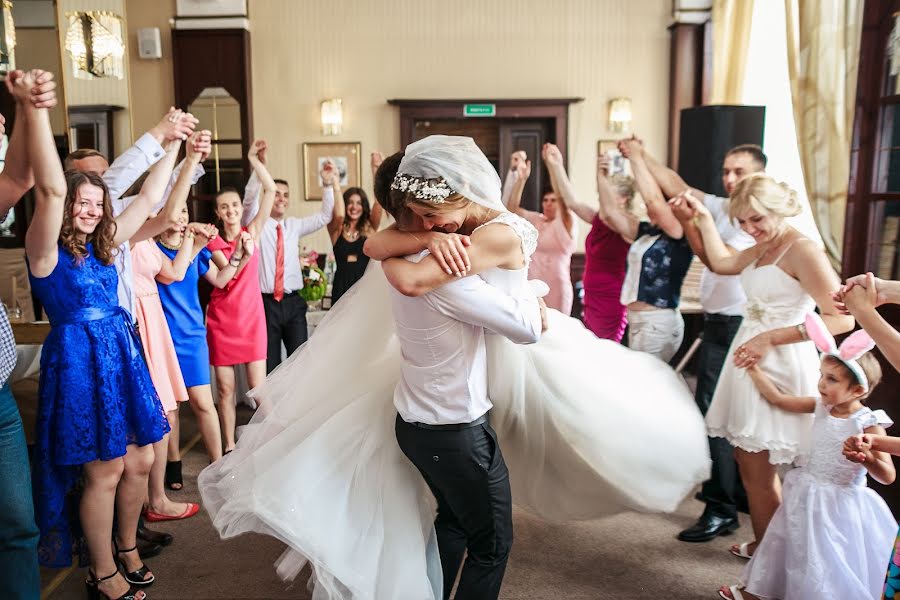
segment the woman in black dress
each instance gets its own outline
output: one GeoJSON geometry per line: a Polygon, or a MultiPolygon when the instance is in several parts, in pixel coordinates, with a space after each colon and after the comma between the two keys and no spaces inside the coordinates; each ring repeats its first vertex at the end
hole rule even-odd
{"type": "Polygon", "coordinates": [[[343,195],[337,194],[335,200],[334,217],[328,227],[331,238],[336,265],[336,270],[332,288],[332,306],[337,303],[341,296],[355,284],[363,275],[369,260],[362,250],[367,237],[377,231],[382,215],[381,205],[377,204],[371,209],[366,192],[359,187],[351,187],[344,191],[343,195]]]}

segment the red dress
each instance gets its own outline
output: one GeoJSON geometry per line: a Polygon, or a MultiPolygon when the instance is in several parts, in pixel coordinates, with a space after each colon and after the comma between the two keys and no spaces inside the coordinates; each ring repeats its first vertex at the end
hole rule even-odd
{"type": "Polygon", "coordinates": [[[599,217],[595,216],[592,223],[592,227],[585,241],[585,267],[583,276],[584,294],[584,324],[598,337],[621,342],[627,322],[626,309],[619,301],[626,272],[626,260],[630,245],[617,233],[609,228],[599,217]]]}
{"type": "MultiPolygon", "coordinates": [[[[222,289],[215,288],[212,292],[207,311],[207,337],[210,353],[210,363],[214,366],[229,366],[267,359],[266,323],[258,277],[259,255],[258,250],[252,256],[242,271],[222,289]]],[[[240,238],[228,242],[220,236],[211,241],[207,247],[210,251],[222,251],[226,259],[230,259],[240,238]]]]}

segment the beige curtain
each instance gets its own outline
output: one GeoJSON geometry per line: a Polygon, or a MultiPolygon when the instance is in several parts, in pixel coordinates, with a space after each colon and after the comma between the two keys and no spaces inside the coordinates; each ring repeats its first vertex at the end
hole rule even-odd
{"type": "Polygon", "coordinates": [[[834,268],[840,270],[849,174],[849,169],[863,11],[863,0],[785,0],[789,75],[791,81],[792,101],[800,156],[806,188],[812,212],[834,268]]]}
{"type": "Polygon", "coordinates": [[[751,29],[754,0],[714,0],[712,8],[713,66],[711,104],[741,104],[743,87],[751,29]]]}

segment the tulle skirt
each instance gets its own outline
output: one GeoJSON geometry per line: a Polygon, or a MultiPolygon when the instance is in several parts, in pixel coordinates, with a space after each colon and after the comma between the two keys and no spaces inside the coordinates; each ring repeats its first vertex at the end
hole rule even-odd
{"type": "Polygon", "coordinates": [[[775,598],[789,600],[817,600],[823,598],[859,599],[880,598],[896,524],[888,507],[877,493],[866,486],[840,486],[818,480],[801,467],[789,472],[784,480],[784,502],[773,517],[757,550],[746,568],[742,579],[748,591],[762,598],[775,598]]]}
{"type": "MultiPolygon", "coordinates": [[[[234,451],[202,472],[199,481],[204,504],[223,538],[253,531],[274,535],[289,546],[276,565],[282,578],[293,579],[308,561],[313,567],[314,599],[420,600],[441,597],[441,572],[433,526],[435,502],[419,473],[403,455],[395,439],[393,391],[399,377],[400,351],[394,329],[387,284],[379,264],[373,260],[366,274],[327,315],[312,338],[252,392],[262,406],[242,433],[234,451]]],[[[548,519],[590,519],[626,510],[670,511],[710,472],[704,422],[683,382],[661,361],[597,339],[578,322],[550,310],[550,329],[535,346],[519,346],[495,336],[487,336],[490,395],[495,407],[491,415],[509,469],[514,502],[548,519]]]]}

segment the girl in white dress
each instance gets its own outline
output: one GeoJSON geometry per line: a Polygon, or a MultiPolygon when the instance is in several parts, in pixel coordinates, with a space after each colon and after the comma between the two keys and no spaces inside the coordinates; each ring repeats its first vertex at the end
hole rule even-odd
{"type": "Polygon", "coordinates": [[[814,413],[813,442],[808,465],[788,472],[784,481],[784,502],[775,513],[763,538],[742,576],[743,587],[733,586],[720,588],[719,595],[727,600],[770,598],[797,600],[817,600],[823,598],[880,598],[895,525],[893,517],[883,498],[865,485],[867,472],[881,483],[890,484],[895,478],[895,469],[888,453],[875,451],[864,466],[847,460],[843,454],[845,440],[850,436],[864,434],[883,435],[892,423],[883,410],[872,411],[862,403],[882,377],[878,361],[870,351],[875,343],[862,329],[848,337],[838,348],[819,317],[810,313],[804,323],[809,334],[822,354],[817,397],[800,397],[783,393],[769,376],[756,365],[747,370],[767,401],[780,409],[797,413],[814,413]]]}
{"type": "Polygon", "coordinates": [[[794,192],[765,174],[750,174],[737,184],[730,198],[729,213],[757,243],[752,247],[732,255],[721,240],[712,217],[703,204],[687,194],[672,200],[673,209],[693,211],[712,270],[723,275],[739,274],[747,297],[746,314],[731,346],[733,360],[725,363],[706,420],[710,436],[726,438],[735,447],[742,480],[747,493],[755,541],[732,546],[732,553],[745,558],[750,558],[781,500],[781,485],[776,470],[778,464],[803,463],[808,455],[812,425],[812,415],[792,413],[772,405],[763,398],[746,369],[756,365],[786,393],[797,396],[813,396],[816,392],[816,369],[819,362],[813,344],[806,339],[803,318],[817,306],[830,332],[835,335],[852,330],[854,319],[838,313],[829,294],[840,287],[840,282],[822,249],[785,222],[785,218],[799,214],[801,209],[794,192]]]}
{"type": "MultiPolygon", "coordinates": [[[[307,344],[276,369],[253,394],[270,400],[271,408],[254,416],[231,454],[202,471],[199,482],[205,505],[223,538],[254,530],[276,536],[290,546],[277,565],[280,576],[292,579],[308,561],[313,565],[314,598],[417,600],[442,597],[441,569],[434,537],[434,500],[419,473],[401,452],[395,438],[393,396],[401,362],[382,265],[372,262],[366,274],[325,318],[307,344]],[[354,364],[355,377],[350,380],[327,375],[340,364],[354,364]]],[[[491,416],[509,469],[514,501],[549,519],[590,519],[624,510],[671,511],[709,472],[709,459],[702,418],[684,384],[667,365],[657,359],[596,338],[578,322],[549,310],[549,329],[538,344],[519,347],[493,335],[488,343],[488,384],[494,407],[491,416]],[[634,428],[654,438],[654,444],[633,445],[634,428]],[[634,391],[621,388],[623,379],[634,383],[634,391]]],[[[534,227],[501,207],[499,177],[470,139],[433,136],[408,147],[403,173],[420,178],[435,176],[420,169],[427,163],[472,203],[461,207],[460,224],[474,214],[484,215],[472,237],[472,248],[496,243],[530,257],[537,241],[534,227]]],[[[512,295],[534,294],[527,281],[527,269],[505,270],[488,265],[485,256],[496,260],[504,251],[492,246],[485,253],[472,252],[472,264],[486,281],[512,295]]],[[[398,234],[420,245],[416,235],[398,234]]],[[[453,277],[438,266],[437,277],[453,277]]]]}

